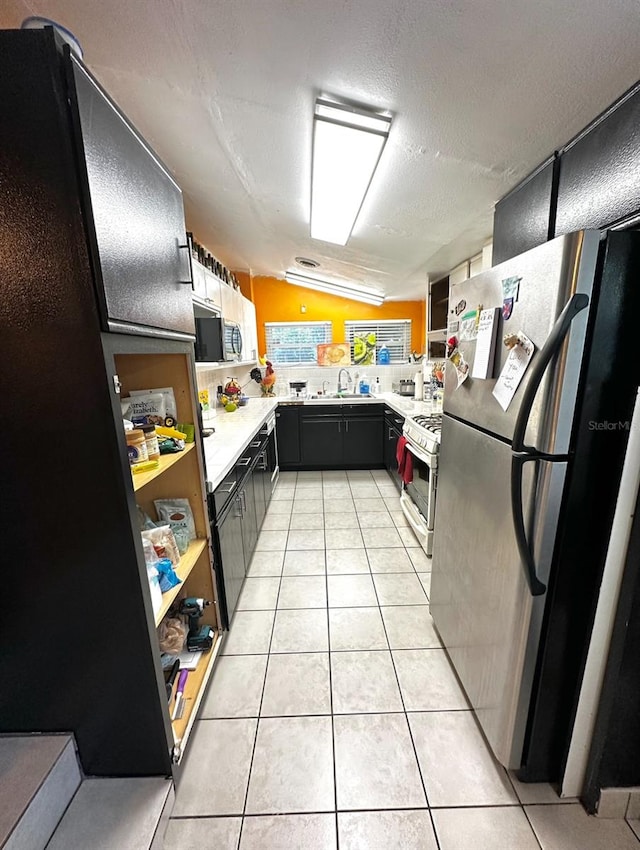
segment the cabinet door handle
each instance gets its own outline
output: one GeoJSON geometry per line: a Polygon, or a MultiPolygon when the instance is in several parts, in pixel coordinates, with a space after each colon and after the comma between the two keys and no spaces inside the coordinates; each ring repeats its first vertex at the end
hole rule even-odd
{"type": "Polygon", "coordinates": [[[338,431],[340,434],[341,430],[341,423],[339,419],[337,423],[338,427],[338,431]]]}
{"type": "Polygon", "coordinates": [[[389,434],[388,439],[390,442],[393,438],[392,433],[392,429],[393,428],[389,427],[389,434]]]}
{"type": "Polygon", "coordinates": [[[237,463],[238,466],[246,467],[250,464],[252,459],[250,458],[241,458],[237,463]]]}
{"type": "Polygon", "coordinates": [[[246,498],[246,491],[243,490],[240,495],[241,497],[242,503],[243,513],[246,513],[247,509],[246,498]]]}
{"type": "Polygon", "coordinates": [[[346,428],[346,432],[350,431],[349,430],[349,420],[346,420],[345,423],[346,428]]]}
{"type": "Polygon", "coordinates": [[[251,443],[250,444],[250,448],[255,448],[260,446],[261,445],[261,441],[255,441],[251,443]]]}
{"type": "Polygon", "coordinates": [[[223,493],[229,493],[233,492],[233,491],[237,485],[237,483],[236,482],[232,482],[229,487],[225,488],[221,487],[218,488],[219,491],[223,493]]]}

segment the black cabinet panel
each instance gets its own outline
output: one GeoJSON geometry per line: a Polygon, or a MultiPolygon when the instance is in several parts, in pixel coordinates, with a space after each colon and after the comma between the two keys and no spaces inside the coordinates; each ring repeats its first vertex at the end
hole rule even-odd
{"type": "Polygon", "coordinates": [[[218,546],[219,558],[222,570],[224,590],[224,601],[223,612],[224,625],[228,627],[234,613],[245,576],[245,563],[243,547],[242,520],[242,503],[239,493],[234,498],[229,510],[226,514],[218,523],[215,530],[218,546]]]}
{"type": "Polygon", "coordinates": [[[391,475],[394,483],[400,491],[401,487],[401,480],[397,470],[397,462],[396,457],[397,443],[402,433],[396,427],[390,424],[388,420],[385,420],[384,435],[384,464],[387,470],[391,475]]]}
{"type": "Polygon", "coordinates": [[[245,478],[241,486],[240,497],[242,501],[243,514],[242,523],[242,533],[245,567],[245,571],[249,565],[257,542],[258,530],[256,507],[255,486],[254,473],[250,472],[245,478]]]}
{"type": "Polygon", "coordinates": [[[346,416],[344,420],[344,461],[347,466],[365,466],[374,467],[383,465],[383,437],[384,421],[381,416],[366,417],[359,414],[357,417],[346,416]]]}
{"type": "Polygon", "coordinates": [[[289,467],[299,465],[301,460],[300,447],[300,419],[298,406],[279,406],[276,415],[276,431],[279,465],[284,471],[289,467]]]}
{"type": "Polygon", "coordinates": [[[302,464],[306,467],[328,468],[333,467],[340,467],[344,464],[343,433],[344,424],[342,417],[328,416],[311,417],[305,416],[301,423],[302,464]]]}
{"type": "Polygon", "coordinates": [[[640,181],[638,177],[638,165],[640,158],[640,90],[636,88],[587,131],[561,153],[556,224],[556,236],[584,228],[604,229],[610,225],[640,212],[640,181]]]}
{"type": "Polygon", "coordinates": [[[542,166],[522,183],[496,204],[494,216],[493,239],[493,264],[496,265],[545,242],[553,236],[555,208],[555,185],[557,181],[557,161],[555,157],[542,166]]]}
{"type": "Polygon", "coordinates": [[[89,193],[86,212],[93,220],[94,235],[90,231],[90,239],[97,254],[94,264],[98,288],[102,283],[107,320],[162,329],[193,335],[195,331],[190,286],[179,282],[191,280],[188,251],[179,247],[186,244],[182,193],[147,145],[80,64],[73,58],[72,69],[89,193]]]}

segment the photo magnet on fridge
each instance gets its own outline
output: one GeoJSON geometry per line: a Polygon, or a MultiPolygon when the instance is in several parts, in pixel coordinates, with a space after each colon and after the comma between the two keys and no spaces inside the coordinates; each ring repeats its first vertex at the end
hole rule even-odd
{"type": "Polygon", "coordinates": [[[503,320],[507,320],[511,317],[513,309],[514,301],[514,297],[510,297],[503,300],[502,313],[503,320]]]}

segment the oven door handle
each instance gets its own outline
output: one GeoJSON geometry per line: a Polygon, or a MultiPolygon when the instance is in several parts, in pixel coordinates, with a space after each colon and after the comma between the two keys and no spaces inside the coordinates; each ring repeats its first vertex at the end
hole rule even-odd
{"type": "Polygon", "coordinates": [[[421,452],[419,448],[410,442],[407,442],[406,447],[416,458],[430,467],[431,465],[429,457],[421,452]]]}

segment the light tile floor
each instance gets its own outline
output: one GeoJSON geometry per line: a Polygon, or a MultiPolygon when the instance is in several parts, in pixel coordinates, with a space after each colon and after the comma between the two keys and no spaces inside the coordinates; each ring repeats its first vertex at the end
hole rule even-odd
{"type": "Polygon", "coordinates": [[[196,847],[224,850],[527,850],[638,850],[640,841],[627,821],[590,818],[576,801],[561,802],[551,787],[522,785],[496,762],[487,747],[434,630],[429,612],[430,563],[404,520],[385,471],[283,473],[270,507],[232,625],[201,710],[185,762],[164,846],[173,850],[192,850],[196,847]]]}

